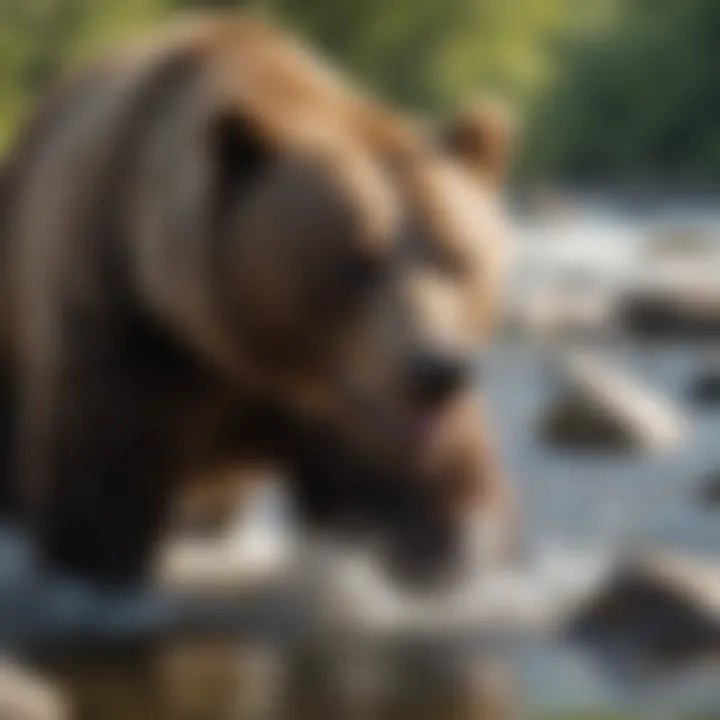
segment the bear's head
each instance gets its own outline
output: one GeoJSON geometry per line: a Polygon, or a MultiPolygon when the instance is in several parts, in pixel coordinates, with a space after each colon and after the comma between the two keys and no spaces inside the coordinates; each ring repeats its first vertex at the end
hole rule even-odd
{"type": "Polygon", "coordinates": [[[506,224],[499,194],[510,138],[509,126],[499,109],[486,103],[473,107],[439,129],[400,119],[327,73],[327,69],[285,40],[276,48],[263,37],[263,53],[229,62],[232,90],[224,90],[229,102],[210,117],[211,151],[216,173],[217,283],[230,333],[235,332],[246,371],[282,401],[311,416],[322,417],[378,451],[389,450],[389,460],[417,461],[441,423],[444,409],[468,386],[478,352],[492,325],[506,242],[506,224]]]}
{"type": "MultiPolygon", "coordinates": [[[[247,389],[270,399],[294,415],[330,430],[341,442],[383,472],[426,476],[450,442],[452,420],[467,404],[477,358],[493,324],[507,231],[499,195],[512,133],[499,112],[486,106],[474,107],[441,128],[396,117],[380,104],[349,88],[302,49],[266,29],[254,26],[226,34],[234,42],[219,44],[205,70],[200,117],[203,179],[211,238],[212,283],[186,280],[180,261],[175,279],[164,266],[153,288],[171,284],[177,291],[170,306],[195,343],[247,389]],[[188,292],[188,287],[205,289],[203,299],[188,292]]],[[[165,179],[189,198],[188,176],[177,169],[165,179]]]]}

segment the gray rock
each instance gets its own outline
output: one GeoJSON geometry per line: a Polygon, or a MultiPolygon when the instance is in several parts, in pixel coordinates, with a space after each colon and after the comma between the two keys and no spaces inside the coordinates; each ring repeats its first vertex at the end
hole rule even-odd
{"type": "Polygon", "coordinates": [[[712,258],[717,255],[718,240],[716,232],[703,227],[676,225],[670,225],[652,229],[646,247],[646,256],[648,260],[670,260],[686,258],[712,258]]]}
{"type": "Polygon", "coordinates": [[[59,690],[42,678],[32,673],[26,668],[8,659],[0,661],[0,717],[4,720],[63,720],[70,717],[65,700],[59,690]]]}
{"type": "Polygon", "coordinates": [[[720,362],[718,364],[705,370],[692,380],[689,389],[689,395],[691,400],[698,405],[720,405],[720,362]]]}
{"type": "Polygon", "coordinates": [[[588,357],[576,357],[567,362],[560,375],[560,386],[550,406],[543,412],[538,425],[538,434],[541,440],[558,449],[628,453],[665,451],[675,448],[685,435],[685,424],[679,412],[672,408],[668,400],[649,389],[644,388],[636,381],[609,370],[588,357]]]}
{"type": "Polygon", "coordinates": [[[615,655],[640,664],[649,663],[664,668],[686,666],[707,657],[720,655],[720,568],[692,559],[673,556],[657,555],[629,561],[613,575],[603,590],[579,608],[569,623],[567,632],[571,639],[607,652],[610,648],[615,655]]]}
{"type": "Polygon", "coordinates": [[[702,479],[697,495],[697,499],[700,505],[707,508],[720,509],[720,471],[715,471],[711,472],[702,479]]]}
{"type": "Polygon", "coordinates": [[[620,294],[616,302],[615,320],[619,330],[629,337],[645,340],[712,340],[720,338],[720,299],[715,295],[708,293],[699,294],[672,288],[632,288],[620,294]]]}

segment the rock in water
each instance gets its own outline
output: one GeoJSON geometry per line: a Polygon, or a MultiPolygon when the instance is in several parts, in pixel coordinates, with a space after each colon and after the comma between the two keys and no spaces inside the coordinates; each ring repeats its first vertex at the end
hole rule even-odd
{"type": "Polygon", "coordinates": [[[638,287],[621,293],[616,303],[616,322],[620,329],[629,337],[644,340],[670,340],[675,339],[713,341],[720,337],[720,298],[717,293],[706,289],[696,290],[684,288],[647,287],[638,287]]]}
{"type": "Polygon", "coordinates": [[[720,509],[720,471],[717,470],[710,473],[702,479],[697,495],[697,499],[700,505],[707,508],[720,509]]]}
{"type": "Polygon", "coordinates": [[[587,357],[575,357],[569,361],[561,374],[561,386],[555,399],[540,419],[538,431],[542,441],[560,449],[631,453],[649,451],[664,451],[672,449],[683,439],[685,428],[684,419],[671,406],[669,401],[648,389],[642,387],[635,381],[602,367],[597,361],[587,357]]]}
{"type": "Polygon", "coordinates": [[[55,688],[25,668],[8,659],[0,661],[0,717],[4,720],[64,720],[69,717],[64,700],[55,688]]]}
{"type": "Polygon", "coordinates": [[[691,382],[689,390],[690,399],[695,403],[699,405],[707,405],[720,406],[720,362],[711,367],[706,369],[702,372],[691,382]]]}
{"type": "Polygon", "coordinates": [[[704,227],[682,224],[673,224],[662,227],[651,228],[644,252],[644,259],[651,262],[661,260],[670,261],[686,259],[698,259],[702,261],[713,261],[717,258],[718,238],[716,232],[704,227]]]}
{"type": "Polygon", "coordinates": [[[568,629],[569,638],[603,650],[609,648],[641,663],[647,662],[664,667],[687,665],[707,657],[720,655],[720,566],[702,563],[698,560],[659,554],[655,556],[635,559],[617,571],[601,592],[583,605],[571,620],[568,629]]]}

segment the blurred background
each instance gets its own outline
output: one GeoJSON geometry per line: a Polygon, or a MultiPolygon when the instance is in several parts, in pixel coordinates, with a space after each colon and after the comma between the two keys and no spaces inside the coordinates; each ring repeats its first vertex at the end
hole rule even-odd
{"type": "MultiPolygon", "coordinates": [[[[584,718],[639,717],[720,718],[720,664],[712,659],[720,647],[720,125],[720,8],[719,0],[270,0],[254,4],[303,35],[356,77],[392,101],[420,112],[443,114],[485,90],[508,97],[522,119],[523,133],[509,198],[516,213],[518,256],[508,290],[506,319],[489,363],[487,384],[495,435],[509,476],[521,498],[525,543],[537,556],[566,572],[635,544],[703,564],[702,581],[678,559],[678,581],[649,589],[626,583],[590,620],[603,632],[605,622],[621,655],[561,642],[516,647],[489,696],[469,703],[411,704],[391,717],[475,718],[550,717],[584,718]],[[670,630],[672,667],[649,663],[643,653],[657,639],[634,631],[651,615],[656,636],[670,630]]],[[[244,5],[230,0],[0,0],[0,154],[38,96],[67,68],[143,30],[158,26],[177,11],[244,5]]],[[[246,654],[233,641],[174,648],[170,657],[135,660],[108,668],[56,672],[77,718],[266,718],[257,707],[239,702],[263,683],[246,670],[246,654]]],[[[297,701],[283,717],[325,717],[297,701]]],[[[299,684],[314,688],[311,674],[299,684]]],[[[376,717],[355,706],[358,717],[376,717]]]]}
{"type": "MultiPolygon", "coordinates": [[[[522,108],[528,132],[519,177],[527,182],[562,181],[591,186],[711,190],[720,178],[719,106],[717,73],[720,9],[714,0],[406,0],[354,2],[350,0],[266,0],[254,3],[302,33],[350,71],[389,98],[423,110],[444,111],[485,87],[507,94],[522,108]]],[[[3,0],[0,7],[0,137],[4,144],[37,95],[66,67],[141,30],[160,24],[175,11],[244,5],[238,0],[3,0]]]]}

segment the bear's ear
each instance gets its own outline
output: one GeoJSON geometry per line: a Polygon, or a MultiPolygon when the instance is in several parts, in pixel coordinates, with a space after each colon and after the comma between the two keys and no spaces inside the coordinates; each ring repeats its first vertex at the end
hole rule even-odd
{"type": "Polygon", "coordinates": [[[483,99],[467,107],[448,123],[442,132],[442,143],[447,150],[464,163],[493,182],[499,184],[504,180],[509,164],[516,136],[516,123],[509,107],[495,100],[483,99]]]}
{"type": "Polygon", "coordinates": [[[266,169],[275,153],[270,141],[257,122],[234,111],[226,111],[214,118],[210,128],[212,157],[220,187],[227,191],[240,190],[253,182],[266,169]]]}

